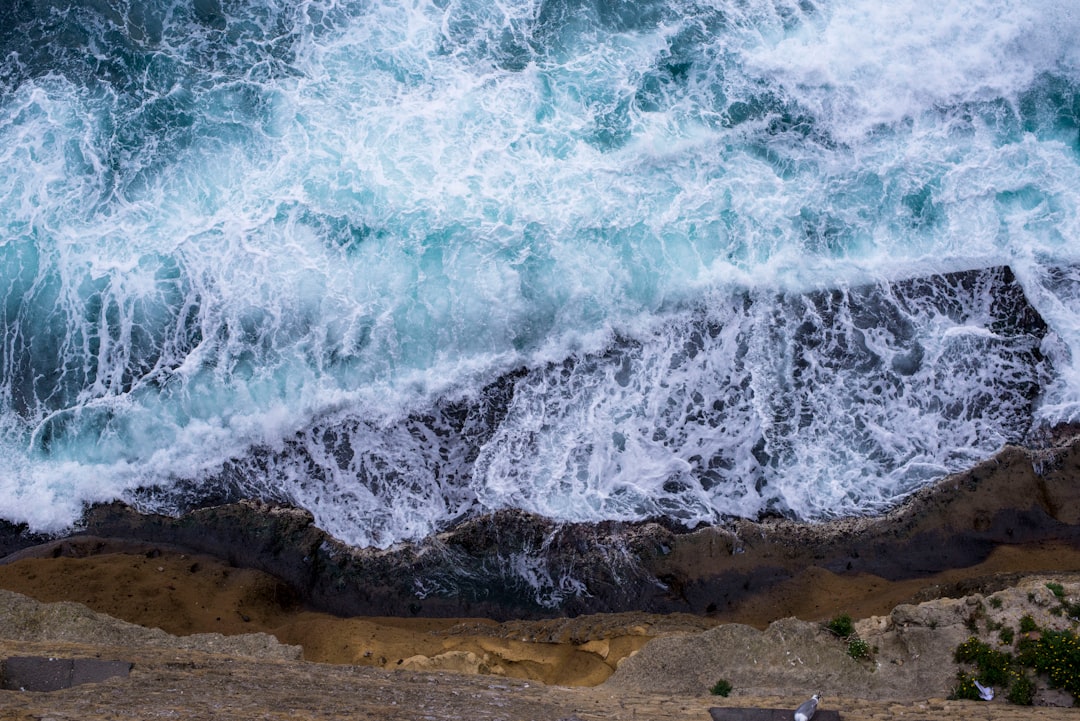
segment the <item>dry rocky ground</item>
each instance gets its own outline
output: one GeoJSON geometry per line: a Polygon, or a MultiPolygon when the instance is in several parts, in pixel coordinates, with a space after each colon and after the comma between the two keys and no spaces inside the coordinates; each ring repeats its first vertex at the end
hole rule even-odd
{"type": "MultiPolygon", "coordinates": [[[[476,643],[487,638],[488,666],[446,664],[457,672],[436,671],[440,654],[417,655],[393,669],[302,661],[302,650],[263,633],[229,636],[213,633],[176,636],[121,621],[70,602],[45,603],[0,590],[0,657],[25,656],[118,659],[134,662],[130,676],[46,693],[0,689],[0,719],[386,719],[495,719],[531,721],[570,719],[709,719],[708,708],[715,705],[790,708],[813,690],[825,694],[825,708],[840,709],[843,719],[992,719],[1075,719],[1076,709],[1050,706],[1018,707],[1003,702],[954,701],[945,699],[954,680],[953,649],[975,629],[990,641],[998,624],[1009,625],[1028,613],[1043,627],[1075,627],[1075,620],[1053,613],[1058,601],[1046,582],[1059,582],[1068,599],[1080,599],[1080,578],[1059,575],[1031,577],[993,593],[901,605],[890,614],[857,621],[857,632],[878,650],[871,660],[856,661],[847,655],[844,644],[819,623],[783,618],[762,631],[743,624],[721,624],[702,630],[683,620],[634,614],[558,621],[493,624],[474,621],[409,630],[440,646],[468,636],[476,643]],[[601,657],[606,650],[618,670],[599,686],[564,685],[498,675],[511,656],[517,658],[516,676],[550,651],[547,663],[560,663],[569,647],[601,657]],[[611,640],[633,635],[648,637],[636,650],[612,652],[611,640]],[[728,699],[709,695],[706,689],[719,678],[727,678],[735,688],[728,699]]],[[[1064,696],[1044,693],[1036,703],[1064,703],[1064,696]]],[[[587,672],[576,683],[593,681],[587,672]]]]}

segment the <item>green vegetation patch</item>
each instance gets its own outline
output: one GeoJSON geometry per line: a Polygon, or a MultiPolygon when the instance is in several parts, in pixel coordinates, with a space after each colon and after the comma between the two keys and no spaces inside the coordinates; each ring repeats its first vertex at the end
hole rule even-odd
{"type": "Polygon", "coordinates": [[[725,679],[720,679],[710,689],[710,694],[719,696],[726,697],[731,693],[733,688],[731,683],[725,679]]]}
{"type": "Polygon", "coordinates": [[[1080,702],[1080,641],[1072,631],[1044,631],[1038,642],[1033,665],[1036,670],[1047,674],[1051,687],[1062,689],[1071,693],[1080,702]]]}
{"type": "Polygon", "coordinates": [[[856,636],[849,638],[847,652],[850,657],[857,660],[867,659],[871,657],[872,650],[868,642],[856,636]]]}
{"type": "Polygon", "coordinates": [[[827,629],[836,635],[842,638],[848,638],[854,634],[854,625],[851,616],[846,613],[837,615],[826,624],[827,629]]]}
{"type": "Polygon", "coordinates": [[[961,671],[957,673],[957,684],[949,695],[949,699],[977,700],[981,699],[979,692],[975,684],[975,676],[961,671]]]}
{"type": "Polygon", "coordinates": [[[1007,684],[1011,678],[1010,671],[1013,664],[1013,655],[993,649],[986,643],[972,636],[955,649],[954,657],[957,662],[975,665],[978,670],[977,679],[985,685],[1002,686],[1007,684]]]}
{"type": "Polygon", "coordinates": [[[1018,705],[1031,706],[1033,703],[1036,690],[1035,683],[1024,673],[1019,673],[1014,679],[1009,689],[1006,699],[1011,703],[1018,705]]]}
{"type": "MultiPolygon", "coordinates": [[[[1080,639],[1072,630],[1058,631],[1046,630],[1037,637],[1031,636],[1020,638],[1017,643],[1015,655],[996,650],[976,637],[971,637],[956,648],[954,658],[957,663],[976,667],[975,673],[958,670],[958,685],[954,688],[952,697],[962,699],[979,697],[975,684],[976,680],[985,685],[1008,688],[1007,700],[1018,705],[1032,705],[1037,685],[1027,674],[1026,669],[1031,669],[1046,676],[1050,687],[1071,693],[1080,706],[1080,639]]],[[[1021,629],[1034,623],[1029,617],[1025,617],[1030,623],[1021,622],[1021,629]]]]}

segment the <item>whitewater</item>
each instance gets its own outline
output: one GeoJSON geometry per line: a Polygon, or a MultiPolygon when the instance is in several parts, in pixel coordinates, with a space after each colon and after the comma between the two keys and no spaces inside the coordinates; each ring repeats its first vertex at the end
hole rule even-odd
{"type": "Polygon", "coordinates": [[[516,507],[564,522],[666,518],[688,526],[768,513],[809,520],[882,512],[922,486],[1080,414],[1080,10],[1074,0],[945,2],[853,0],[7,0],[0,13],[0,518],[48,533],[71,528],[87,504],[119,499],[157,513],[252,496],[310,509],[319,525],[350,544],[381,546],[426,537],[470,516],[516,507]]]}

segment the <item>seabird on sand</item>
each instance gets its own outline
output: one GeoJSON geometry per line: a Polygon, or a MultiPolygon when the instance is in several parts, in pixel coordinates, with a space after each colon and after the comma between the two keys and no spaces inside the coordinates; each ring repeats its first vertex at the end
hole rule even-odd
{"type": "Polygon", "coordinates": [[[794,714],[794,721],[809,721],[815,715],[820,698],[820,694],[814,694],[810,699],[802,703],[796,710],[794,714]]]}
{"type": "Polygon", "coordinates": [[[991,701],[994,697],[994,692],[992,687],[984,686],[976,680],[973,681],[978,690],[981,698],[986,701],[991,701]]]}

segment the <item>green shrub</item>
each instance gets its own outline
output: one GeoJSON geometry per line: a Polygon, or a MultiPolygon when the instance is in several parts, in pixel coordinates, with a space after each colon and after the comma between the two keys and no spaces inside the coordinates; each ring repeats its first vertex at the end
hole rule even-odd
{"type": "Polygon", "coordinates": [[[1061,601],[1064,597],[1064,589],[1062,584],[1054,582],[1046,582],[1046,587],[1061,601]]]}
{"type": "Polygon", "coordinates": [[[1039,630],[1038,626],[1031,615],[1027,614],[1020,619],[1019,626],[1020,633],[1025,633],[1034,632],[1039,630]]]}
{"type": "Polygon", "coordinates": [[[850,657],[857,660],[868,659],[871,655],[871,648],[867,642],[855,636],[849,638],[847,652],[850,657]]]}
{"type": "Polygon", "coordinates": [[[1016,648],[1017,652],[1016,657],[1018,663],[1023,666],[1030,667],[1034,667],[1039,653],[1039,639],[1031,638],[1022,638],[1018,643],[1016,648]]]}
{"type": "Polygon", "coordinates": [[[993,596],[988,599],[988,601],[991,607],[995,609],[1000,609],[1002,606],[1002,601],[1000,597],[996,596],[993,596]]]}
{"type": "Polygon", "coordinates": [[[841,638],[849,638],[854,632],[854,627],[852,618],[849,614],[843,613],[835,617],[826,624],[826,628],[841,638]]]}
{"type": "Polygon", "coordinates": [[[712,695],[716,695],[726,697],[729,695],[733,688],[731,683],[725,679],[721,679],[711,687],[710,692],[712,695]]]}
{"type": "Polygon", "coordinates": [[[954,653],[954,658],[957,663],[964,663],[977,664],[980,656],[990,651],[989,645],[981,641],[977,638],[973,636],[958,646],[954,653]]]}
{"type": "Polygon", "coordinates": [[[957,674],[957,684],[949,695],[950,699],[978,700],[982,699],[974,682],[976,677],[959,671],[957,674]]]}
{"type": "Polygon", "coordinates": [[[1012,628],[1002,627],[999,632],[999,637],[1002,643],[1008,645],[1012,645],[1014,638],[1014,632],[1012,628]]]}
{"type": "Polygon", "coordinates": [[[993,649],[987,644],[973,637],[958,646],[954,653],[954,657],[957,663],[965,663],[975,665],[978,670],[977,677],[983,684],[1001,686],[1006,685],[1010,679],[1010,673],[1013,663],[1013,658],[1011,654],[1001,652],[993,649]]]}
{"type": "Polygon", "coordinates": [[[1009,683],[1013,661],[1013,655],[993,650],[980,658],[978,665],[979,673],[979,680],[986,685],[1003,686],[1009,683]]]}
{"type": "Polygon", "coordinates": [[[1073,694],[1076,699],[1080,700],[1080,642],[1072,631],[1045,631],[1039,640],[1034,666],[1037,671],[1047,674],[1052,687],[1065,690],[1073,694]]]}
{"type": "Polygon", "coordinates": [[[1034,682],[1025,674],[1020,674],[1015,677],[1013,682],[1010,686],[1006,699],[1013,704],[1029,706],[1033,705],[1036,688],[1034,682]]]}

